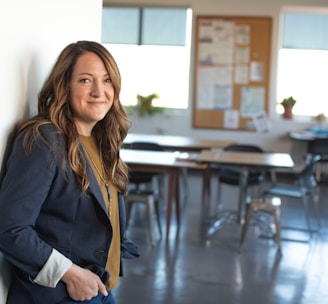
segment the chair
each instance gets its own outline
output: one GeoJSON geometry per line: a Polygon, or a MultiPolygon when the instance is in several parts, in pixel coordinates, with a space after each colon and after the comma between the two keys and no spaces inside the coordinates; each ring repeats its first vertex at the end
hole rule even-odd
{"type": "Polygon", "coordinates": [[[308,142],[308,150],[307,152],[312,155],[319,155],[322,157],[321,158],[315,167],[316,176],[316,180],[320,182],[321,176],[321,166],[320,166],[322,162],[328,162],[328,138],[317,138],[308,142]]]}
{"type": "MultiPolygon", "coordinates": [[[[231,219],[232,214],[232,210],[222,210],[221,189],[222,184],[226,184],[230,186],[240,187],[240,181],[243,174],[239,169],[235,169],[230,166],[219,165],[218,170],[218,179],[217,202],[217,215],[214,217],[216,218],[214,222],[210,227],[207,232],[207,244],[209,244],[209,237],[212,235],[222,227],[224,223],[231,219]]],[[[246,193],[249,186],[260,186],[265,179],[265,170],[257,169],[251,169],[253,170],[248,170],[247,179],[244,186],[247,188],[239,189],[245,193],[246,193]]],[[[243,144],[235,144],[227,146],[223,149],[224,151],[237,152],[247,152],[264,153],[264,151],[259,147],[255,145],[243,144]]],[[[243,202],[241,201],[242,197],[242,193],[239,193],[237,220],[239,223],[242,222],[243,214],[243,202]]]]}
{"type": "MultiPolygon", "coordinates": [[[[155,237],[154,231],[153,216],[155,212],[155,214],[160,235],[162,235],[160,216],[160,209],[159,205],[162,198],[161,192],[162,193],[164,178],[162,174],[146,172],[137,172],[129,171],[129,186],[125,201],[127,213],[127,225],[128,225],[131,213],[132,206],[136,204],[141,203],[145,204],[147,208],[147,215],[148,221],[150,242],[154,246],[156,242],[155,237]],[[157,187],[154,187],[154,179],[157,179],[157,187]]],[[[159,151],[163,151],[163,148],[159,145],[155,143],[143,142],[134,142],[127,147],[130,149],[159,151]]]]}
{"type": "MultiPolygon", "coordinates": [[[[221,203],[222,199],[221,198],[222,194],[221,188],[222,184],[226,184],[232,186],[239,187],[240,183],[240,174],[241,174],[238,170],[234,170],[228,166],[219,166],[218,171],[218,184],[217,201],[218,211],[221,207],[221,203]]],[[[260,186],[265,179],[265,175],[263,170],[255,169],[250,171],[249,171],[246,184],[248,189],[249,186],[260,186]]],[[[243,144],[235,144],[224,147],[224,151],[243,152],[249,152],[264,153],[264,151],[259,147],[255,145],[243,144]]]]}
{"type": "MultiPolygon", "coordinates": [[[[271,185],[268,189],[264,190],[264,196],[272,196],[293,198],[301,200],[303,205],[307,227],[306,231],[310,233],[318,231],[320,228],[320,222],[317,209],[314,198],[315,190],[317,184],[313,173],[315,164],[320,160],[319,154],[314,156],[310,156],[306,161],[305,167],[303,169],[297,176],[296,184],[291,184],[275,183],[271,185]],[[317,223],[317,229],[313,229],[311,223],[310,211],[310,207],[313,207],[314,213],[317,223]]],[[[305,230],[301,228],[296,228],[288,227],[290,229],[305,230]]]]}
{"type": "Polygon", "coordinates": [[[281,252],[281,243],[280,220],[280,211],[281,199],[277,197],[271,197],[273,198],[257,199],[253,199],[247,206],[246,217],[245,222],[242,229],[239,247],[239,251],[241,252],[248,230],[253,217],[253,215],[257,215],[258,224],[262,224],[262,226],[266,226],[266,230],[270,230],[270,232],[273,236],[278,246],[278,252],[281,252]],[[274,229],[272,232],[272,227],[265,217],[264,219],[258,217],[263,214],[266,214],[273,217],[274,225],[274,229]]]}

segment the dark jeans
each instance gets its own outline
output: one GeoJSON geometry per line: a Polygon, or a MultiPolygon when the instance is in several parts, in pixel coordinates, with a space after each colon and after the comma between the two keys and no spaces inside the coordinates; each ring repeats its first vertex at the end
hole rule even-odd
{"type": "Polygon", "coordinates": [[[116,303],[114,298],[111,292],[109,290],[108,292],[108,296],[106,297],[104,296],[100,293],[95,297],[90,300],[82,301],[76,301],[68,299],[60,302],[57,304],[114,304],[116,303]]]}

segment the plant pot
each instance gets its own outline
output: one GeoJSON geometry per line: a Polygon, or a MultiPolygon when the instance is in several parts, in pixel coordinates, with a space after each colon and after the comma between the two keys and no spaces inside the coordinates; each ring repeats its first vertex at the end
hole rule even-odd
{"type": "Polygon", "coordinates": [[[282,115],[283,118],[287,119],[291,119],[293,117],[292,108],[293,107],[284,107],[284,111],[282,115]]]}

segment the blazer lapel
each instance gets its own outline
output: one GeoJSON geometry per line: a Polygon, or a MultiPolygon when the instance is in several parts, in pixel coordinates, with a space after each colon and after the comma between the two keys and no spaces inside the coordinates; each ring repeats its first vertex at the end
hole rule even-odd
{"type": "Polygon", "coordinates": [[[87,168],[86,166],[87,175],[89,176],[90,180],[90,185],[89,187],[91,191],[92,192],[105,213],[108,217],[108,211],[99,185],[92,169],[87,157],[86,156],[84,151],[83,149],[83,153],[86,161],[87,168]]]}

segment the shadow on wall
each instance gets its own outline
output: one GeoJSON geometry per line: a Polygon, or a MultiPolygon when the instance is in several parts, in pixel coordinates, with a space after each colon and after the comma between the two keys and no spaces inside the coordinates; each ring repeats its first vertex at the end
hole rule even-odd
{"type": "Polygon", "coordinates": [[[0,255],[0,304],[2,304],[6,303],[7,295],[11,280],[11,267],[9,263],[5,259],[2,254],[1,252],[0,255]]]}
{"type": "Polygon", "coordinates": [[[7,121],[3,123],[3,130],[0,130],[0,138],[1,142],[0,149],[0,165],[1,165],[5,147],[8,140],[16,128],[18,123],[36,114],[37,112],[37,98],[41,85],[44,80],[41,71],[41,63],[35,50],[25,49],[20,52],[19,59],[17,65],[11,67],[16,71],[12,74],[16,75],[16,85],[15,94],[11,95],[13,99],[12,108],[6,109],[7,113],[6,118],[7,121]]]}
{"type": "Polygon", "coordinates": [[[42,72],[41,62],[42,58],[41,54],[37,54],[34,50],[31,60],[30,65],[27,72],[27,79],[26,102],[24,115],[24,118],[28,118],[37,114],[38,94],[41,89],[42,85],[45,80],[45,77],[42,72]]]}

